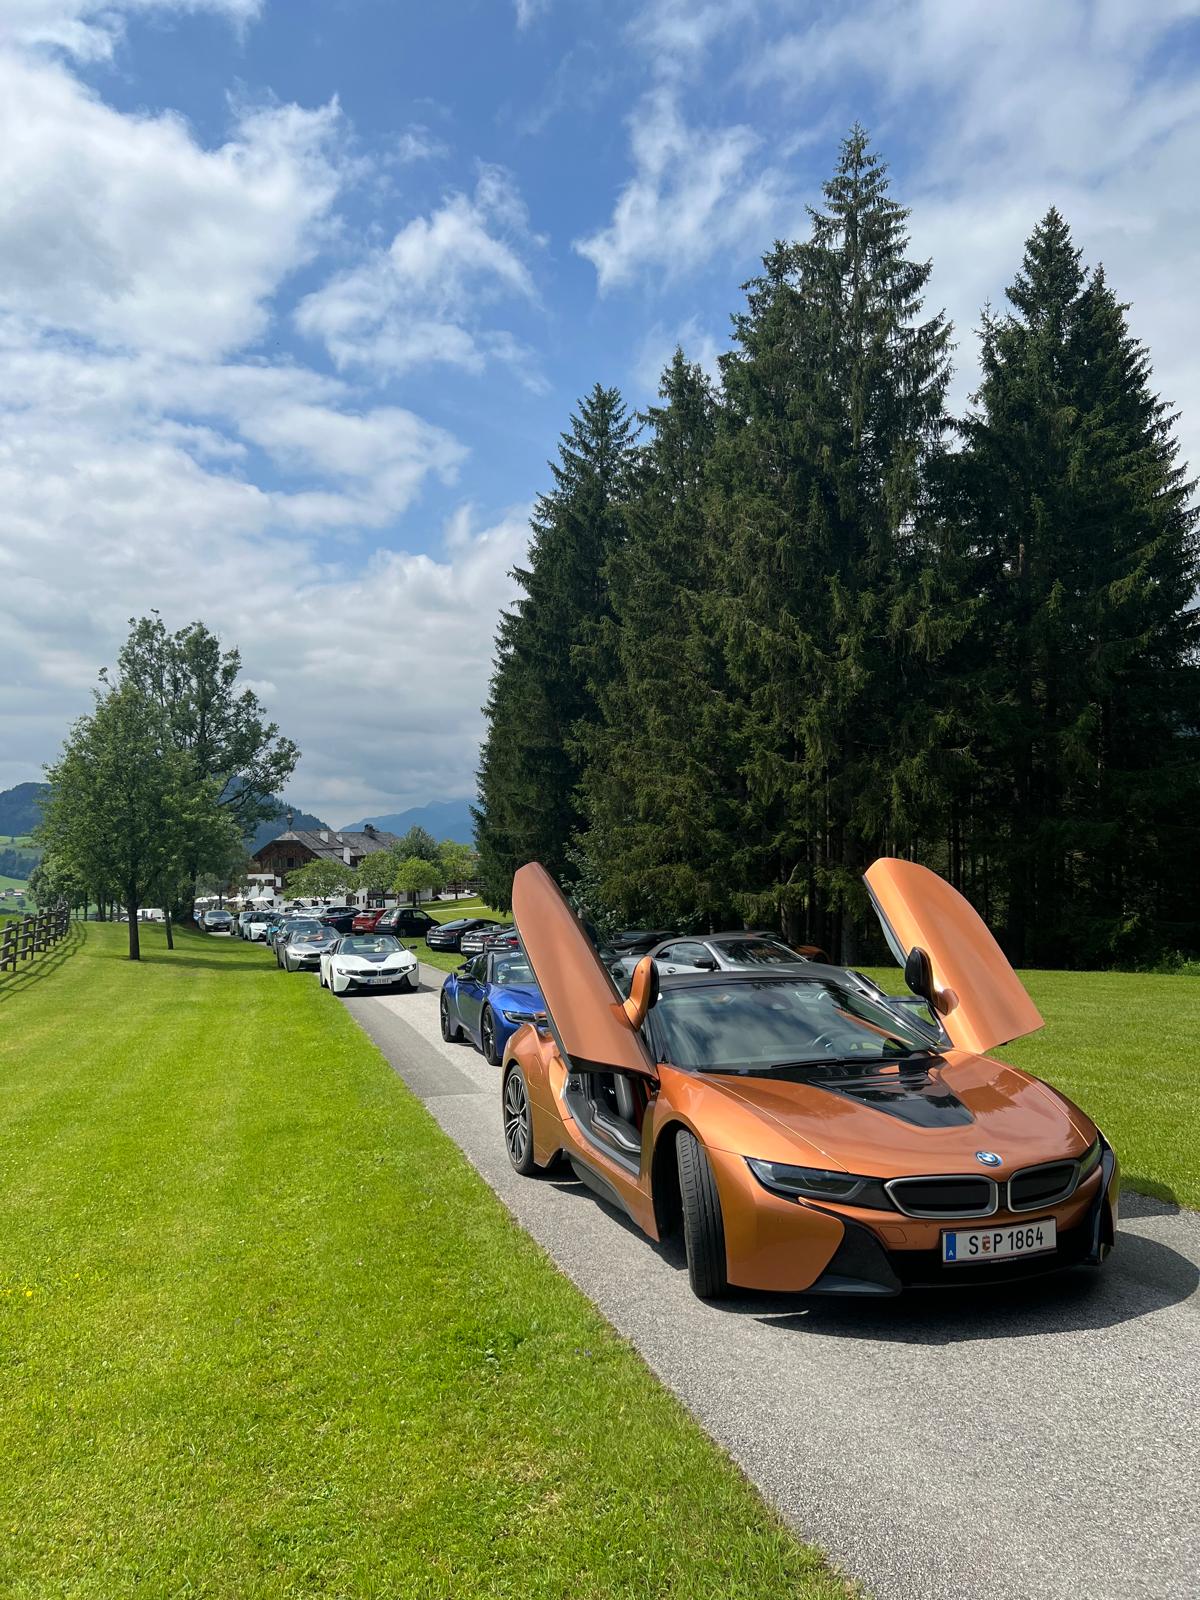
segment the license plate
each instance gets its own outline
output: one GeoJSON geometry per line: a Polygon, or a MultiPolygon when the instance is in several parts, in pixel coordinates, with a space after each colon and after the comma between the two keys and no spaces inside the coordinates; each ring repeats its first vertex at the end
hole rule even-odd
{"type": "Polygon", "coordinates": [[[375,976],[359,981],[364,981],[370,984],[381,985],[386,985],[396,981],[394,976],[389,975],[383,976],[375,976]]]}
{"type": "Polygon", "coordinates": [[[1030,1222],[985,1229],[956,1230],[942,1233],[942,1258],[944,1264],[978,1264],[994,1260],[1003,1260],[1043,1253],[1056,1249],[1056,1221],[1051,1217],[1030,1222]]]}

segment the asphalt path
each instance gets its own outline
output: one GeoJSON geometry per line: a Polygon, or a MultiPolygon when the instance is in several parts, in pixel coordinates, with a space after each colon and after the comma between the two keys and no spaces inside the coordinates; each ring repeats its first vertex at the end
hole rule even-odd
{"type": "Polygon", "coordinates": [[[821,1546],[879,1600],[1178,1600],[1200,1597],[1200,1215],[1129,1193],[1124,1196],[1117,1248],[1104,1270],[992,1292],[908,1296],[869,1304],[755,1295],[708,1306],[691,1295],[681,1252],[655,1245],[572,1179],[520,1179],[510,1169],[501,1133],[497,1073],[468,1044],[447,1045],[440,1037],[436,999],[442,973],[425,966],[420,993],[347,1000],[353,1014],[518,1220],[626,1338],[804,1538],[821,1546]]]}

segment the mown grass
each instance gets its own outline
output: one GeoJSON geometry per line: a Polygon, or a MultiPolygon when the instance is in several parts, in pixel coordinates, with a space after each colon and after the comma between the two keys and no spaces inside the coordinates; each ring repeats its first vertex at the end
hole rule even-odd
{"type": "MultiPolygon", "coordinates": [[[[1195,1208],[1200,1206],[1200,1112],[1198,1108],[1196,1055],[1200,1032],[1200,983],[1193,977],[1129,973],[1031,970],[1019,974],[1047,1023],[1041,1032],[998,1050],[995,1054],[1042,1077],[1072,1098],[1099,1124],[1119,1154],[1125,1183],[1138,1190],[1195,1208]]],[[[873,970],[872,975],[891,992],[903,992],[903,979],[895,968],[873,970]]]]}
{"type": "Polygon", "coordinates": [[[323,1596],[360,1600],[659,1597],[834,1597],[846,1592],[813,1553],[800,1547],[635,1355],[519,1228],[350,1019],[312,980],[284,977],[258,946],[177,930],[174,954],[147,928],[140,966],[122,960],[125,928],[93,924],[72,929],[73,950],[19,990],[0,990],[0,1591],[9,1600],[184,1596],[244,1600],[323,1596]]]}

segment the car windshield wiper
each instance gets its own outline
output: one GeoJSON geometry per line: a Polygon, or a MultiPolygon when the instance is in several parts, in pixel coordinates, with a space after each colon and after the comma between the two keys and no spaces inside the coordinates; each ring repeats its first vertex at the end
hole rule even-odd
{"type": "Polygon", "coordinates": [[[852,1056],[824,1056],[817,1058],[801,1058],[796,1060],[774,1063],[760,1070],[774,1071],[803,1067],[835,1066],[870,1067],[889,1063],[894,1061],[903,1064],[914,1059],[937,1056],[939,1052],[931,1048],[922,1047],[909,1050],[892,1051],[876,1057],[852,1056]]]}

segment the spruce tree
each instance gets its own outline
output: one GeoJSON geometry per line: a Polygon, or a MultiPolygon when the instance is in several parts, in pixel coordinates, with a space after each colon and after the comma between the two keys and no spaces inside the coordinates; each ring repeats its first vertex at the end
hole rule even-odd
{"type": "Polygon", "coordinates": [[[927,490],[928,468],[942,447],[950,329],[943,316],[920,317],[930,265],[907,257],[906,212],[889,196],[886,169],[858,127],[849,134],[806,241],[774,246],[734,328],[738,347],[723,364],[728,408],[714,470],[715,542],[725,560],[713,617],[723,639],[732,689],[731,723],[742,754],[746,799],[732,864],[752,890],[747,909],[762,916],[775,907],[790,928],[853,961],[865,902],[860,875],[878,851],[908,849],[943,805],[946,726],[932,678],[934,664],[962,632],[969,608],[943,592],[935,521],[927,490]]]}
{"type": "Polygon", "coordinates": [[[736,774],[723,759],[726,749],[709,689],[719,668],[719,653],[704,625],[705,591],[713,576],[704,515],[707,472],[717,429],[717,400],[705,375],[677,349],[659,385],[662,405],[650,407],[640,418],[648,437],[638,453],[625,519],[626,536],[609,555],[605,573],[611,612],[599,629],[592,658],[598,717],[587,729],[582,787],[587,825],[578,845],[599,901],[592,914],[613,910],[625,921],[674,924],[706,919],[730,904],[731,890],[726,869],[736,774]]]}
{"type": "Polygon", "coordinates": [[[986,776],[991,839],[1010,954],[1017,960],[1052,963],[1109,960],[1130,950],[1195,941],[1196,923],[1189,866],[1197,856],[1198,622],[1194,599],[1200,579],[1197,516],[1174,436],[1174,414],[1150,390],[1150,363],[1101,271],[1089,275],[1062,216],[1052,208],[1031,235],[1003,317],[985,316],[981,388],[965,430],[980,585],[985,598],[990,664],[981,682],[976,755],[986,776]]]}
{"type": "Polygon", "coordinates": [[[596,645],[608,611],[605,564],[623,537],[622,504],[628,495],[634,423],[616,389],[596,385],[580,404],[559,444],[558,460],[550,463],[554,486],[535,506],[528,566],[513,573],[524,592],[500,623],[479,777],[480,802],[476,812],[481,880],[491,904],[509,906],[512,874],[524,861],[539,860],[556,878],[570,877],[569,845],[581,822],[578,791],[583,746],[595,717],[595,691],[604,667],[596,645]]]}

